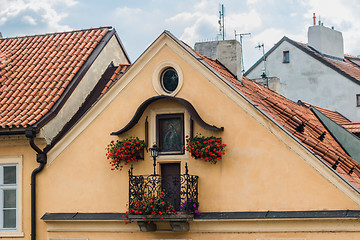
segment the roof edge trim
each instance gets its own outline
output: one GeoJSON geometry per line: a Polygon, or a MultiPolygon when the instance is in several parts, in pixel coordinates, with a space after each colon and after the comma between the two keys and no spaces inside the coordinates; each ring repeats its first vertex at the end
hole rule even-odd
{"type": "MultiPolygon", "coordinates": [[[[194,218],[195,219],[239,219],[283,219],[311,219],[338,218],[360,218],[360,210],[322,210],[316,211],[266,211],[232,212],[203,212],[199,215],[194,218]]],[[[72,220],[74,221],[79,220],[125,220],[124,213],[114,213],[112,212],[104,213],[51,213],[46,212],[41,218],[44,221],[59,221],[72,220]]]]}

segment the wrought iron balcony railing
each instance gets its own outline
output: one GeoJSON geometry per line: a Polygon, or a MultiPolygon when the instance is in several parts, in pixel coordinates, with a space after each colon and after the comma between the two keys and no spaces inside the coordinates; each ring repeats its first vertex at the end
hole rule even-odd
{"type": "Polygon", "coordinates": [[[186,169],[185,174],[174,176],[161,176],[156,174],[150,175],[133,175],[133,171],[132,167],[129,171],[129,209],[133,209],[136,201],[144,199],[145,195],[156,198],[160,192],[165,192],[165,199],[173,206],[176,211],[182,210],[180,206],[185,206],[187,202],[198,203],[198,176],[188,174],[188,168],[186,164],[186,169]]]}

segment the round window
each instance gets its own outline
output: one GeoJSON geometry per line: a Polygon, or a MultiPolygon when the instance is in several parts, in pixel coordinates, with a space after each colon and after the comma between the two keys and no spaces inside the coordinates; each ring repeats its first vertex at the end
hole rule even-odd
{"type": "Polygon", "coordinates": [[[178,87],[179,81],[177,72],[172,68],[168,68],[162,73],[161,80],[162,87],[167,93],[171,93],[178,87]]]}

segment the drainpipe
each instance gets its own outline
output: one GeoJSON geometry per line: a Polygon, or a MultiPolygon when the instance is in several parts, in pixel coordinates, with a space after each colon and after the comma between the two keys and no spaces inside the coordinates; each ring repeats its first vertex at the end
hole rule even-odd
{"type": "Polygon", "coordinates": [[[34,142],[34,138],[36,137],[36,130],[31,128],[25,130],[25,134],[28,139],[29,137],[29,142],[31,147],[35,150],[37,154],[36,157],[36,161],[41,164],[37,168],[33,170],[31,177],[31,240],[36,240],[36,175],[42,171],[44,167],[47,162],[47,157],[46,152],[42,151],[34,142]]]}

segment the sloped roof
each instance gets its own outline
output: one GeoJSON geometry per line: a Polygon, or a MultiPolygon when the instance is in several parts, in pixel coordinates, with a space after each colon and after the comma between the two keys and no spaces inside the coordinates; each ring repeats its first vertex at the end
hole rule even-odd
{"type": "Polygon", "coordinates": [[[332,120],[338,124],[340,125],[345,124],[351,123],[351,121],[341,114],[339,112],[330,110],[325,108],[320,107],[303,101],[298,101],[308,107],[310,106],[314,107],[327,116],[332,120]]]}
{"type": "Polygon", "coordinates": [[[349,123],[345,123],[341,125],[350,132],[357,134],[360,133],[360,122],[353,122],[349,123]]]}
{"type": "MultiPolygon", "coordinates": [[[[286,41],[293,45],[324,64],[355,83],[360,85],[360,66],[355,62],[360,60],[360,59],[356,57],[348,55],[345,55],[343,60],[332,58],[328,56],[322,55],[322,54],[306,44],[294,41],[285,36],[281,40],[272,47],[265,55],[265,58],[272,53],[282,42],[286,41]]],[[[258,65],[262,62],[263,58],[260,58],[250,69],[246,71],[244,75],[246,76],[258,65]]]]}
{"type": "Polygon", "coordinates": [[[95,56],[115,32],[111,27],[102,27],[93,29],[22,37],[0,39],[0,128],[7,128],[11,129],[24,128],[35,124],[52,114],[54,109],[61,104],[61,99],[68,97],[85,72],[82,70],[90,65],[95,58],[95,56]]]}
{"type": "Polygon", "coordinates": [[[340,175],[358,189],[360,189],[360,164],[350,157],[316,117],[311,110],[288,99],[242,76],[242,82],[238,81],[221,63],[217,61],[202,55],[194,50],[193,51],[215,71],[219,74],[253,103],[258,106],[273,119],[318,156],[329,166],[336,170],[340,175]]]}
{"type": "Polygon", "coordinates": [[[301,101],[301,103],[307,106],[311,106],[317,109],[328,117],[332,120],[346,129],[350,132],[353,133],[360,133],[360,122],[352,122],[338,112],[323,108],[320,107],[312,104],[301,101]]]}

